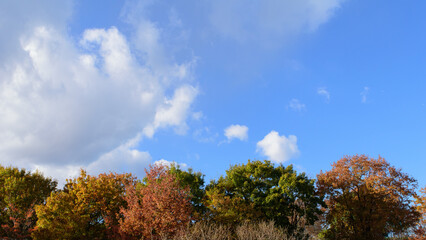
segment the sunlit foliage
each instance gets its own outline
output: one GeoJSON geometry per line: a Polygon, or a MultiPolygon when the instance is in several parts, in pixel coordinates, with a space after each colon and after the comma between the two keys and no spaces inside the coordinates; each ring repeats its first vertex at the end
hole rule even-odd
{"type": "Polygon", "coordinates": [[[411,239],[412,240],[421,240],[426,239],[426,187],[425,187],[420,190],[420,194],[417,196],[416,201],[416,207],[419,212],[421,215],[420,219],[417,225],[414,229],[414,234],[411,239]]]}
{"type": "Polygon", "coordinates": [[[415,225],[419,217],[418,213],[413,205],[413,199],[416,195],[416,180],[392,166],[382,158],[374,159],[364,155],[357,155],[353,156],[347,156],[332,164],[332,170],[325,172],[321,172],[317,177],[317,184],[319,192],[325,197],[328,208],[325,213],[325,228],[323,232],[323,237],[327,239],[355,239],[359,240],[376,239],[383,239],[391,234],[398,234],[403,232],[415,225]]]}
{"type": "Polygon", "coordinates": [[[122,208],[121,211],[124,217],[120,222],[120,230],[134,239],[159,239],[166,236],[170,237],[175,235],[180,231],[187,227],[191,220],[191,208],[189,188],[183,188],[176,179],[175,175],[171,174],[168,167],[161,165],[153,165],[146,171],[146,176],[143,184],[131,185],[127,187],[125,199],[128,204],[127,208],[122,208]]]}
{"type": "Polygon", "coordinates": [[[0,236],[11,239],[24,239],[29,237],[35,226],[37,219],[37,217],[34,212],[34,205],[43,203],[50,193],[56,189],[57,182],[49,178],[45,178],[42,174],[38,172],[32,173],[24,169],[20,169],[12,167],[4,167],[0,165],[0,236]]]}
{"type": "Polygon", "coordinates": [[[317,214],[321,213],[319,208],[323,203],[322,199],[315,194],[315,189],[314,180],[306,177],[304,173],[298,174],[293,170],[292,166],[285,167],[281,165],[275,166],[269,161],[250,161],[246,164],[233,166],[227,171],[225,176],[220,177],[218,181],[213,181],[207,188],[207,193],[208,205],[211,215],[213,221],[225,224],[237,224],[246,221],[273,220],[278,226],[285,227],[290,234],[303,231],[299,226],[313,224],[317,218],[317,214]]]}
{"type": "Polygon", "coordinates": [[[171,175],[175,175],[177,181],[181,187],[185,188],[189,188],[189,193],[191,198],[192,212],[193,216],[191,217],[194,219],[200,220],[203,218],[206,211],[206,207],[204,203],[205,198],[204,179],[204,175],[199,172],[194,172],[191,168],[186,171],[181,169],[178,165],[172,164],[169,170],[171,175]]]}
{"type": "Polygon", "coordinates": [[[118,226],[118,222],[121,217],[120,212],[120,208],[126,207],[126,202],[124,198],[125,190],[125,186],[130,185],[134,180],[130,174],[116,174],[112,173],[95,176],[90,176],[82,169],[80,175],[77,179],[68,180],[63,191],[52,193],[45,204],[36,206],[36,212],[39,219],[37,223],[37,228],[33,235],[34,239],[117,239],[120,235],[118,226]]]}

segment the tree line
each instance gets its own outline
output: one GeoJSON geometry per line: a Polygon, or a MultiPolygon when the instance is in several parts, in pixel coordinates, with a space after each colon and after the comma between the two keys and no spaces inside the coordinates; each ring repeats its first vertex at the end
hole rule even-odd
{"type": "MultiPolygon", "coordinates": [[[[199,232],[205,234],[207,230],[198,231],[206,224],[211,224],[228,239],[239,239],[238,236],[248,236],[248,229],[255,229],[252,234],[258,234],[267,228],[280,237],[268,239],[308,239],[412,239],[426,239],[426,187],[418,191],[417,181],[401,170],[391,165],[381,156],[376,159],[363,155],[346,156],[332,164],[332,170],[319,173],[314,180],[302,173],[297,173],[292,166],[275,165],[269,161],[249,161],[245,164],[231,166],[221,178],[205,184],[204,175],[191,169],[183,170],[177,165],[152,165],[145,170],[146,174],[142,180],[128,174],[106,173],[93,176],[82,170],[79,176],[68,180],[63,189],[58,189],[56,181],[37,172],[31,172],[13,167],[0,166],[0,239],[192,239],[181,237],[185,234],[199,232]]],[[[209,239],[197,237],[193,239],[209,239]]]]}

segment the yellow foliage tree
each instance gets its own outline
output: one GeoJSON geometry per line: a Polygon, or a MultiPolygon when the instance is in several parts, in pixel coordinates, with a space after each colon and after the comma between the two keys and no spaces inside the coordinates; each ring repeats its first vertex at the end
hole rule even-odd
{"type": "Polygon", "coordinates": [[[38,217],[37,228],[32,235],[34,239],[121,239],[122,237],[119,232],[119,226],[118,221],[122,217],[119,213],[121,208],[127,205],[124,199],[125,191],[125,186],[129,185],[135,179],[129,174],[118,174],[112,173],[95,176],[90,176],[82,169],[80,175],[77,179],[68,180],[63,191],[52,193],[44,204],[36,206],[36,213],[38,217]]]}

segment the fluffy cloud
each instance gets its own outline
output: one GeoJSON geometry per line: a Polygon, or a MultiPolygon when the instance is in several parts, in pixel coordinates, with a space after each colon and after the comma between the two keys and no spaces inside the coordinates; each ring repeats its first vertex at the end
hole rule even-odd
{"type": "Polygon", "coordinates": [[[210,19],[213,26],[223,37],[228,38],[242,42],[247,41],[257,41],[266,45],[277,42],[281,42],[287,38],[300,33],[307,32],[313,32],[322,24],[326,22],[333,14],[335,10],[339,7],[343,0],[300,0],[296,1],[290,0],[277,0],[249,1],[239,0],[233,1],[220,0],[212,2],[210,19]]]}
{"type": "Polygon", "coordinates": [[[297,144],[297,137],[293,135],[289,135],[288,138],[285,136],[280,136],[278,132],[272,131],[265,136],[262,140],[257,143],[257,151],[268,157],[272,161],[278,163],[282,163],[290,159],[298,156],[300,152],[299,152],[297,144]]]}
{"type": "MultiPolygon", "coordinates": [[[[98,159],[83,167],[91,174],[99,174],[108,171],[120,173],[131,173],[135,176],[143,176],[145,167],[147,167],[152,161],[152,157],[148,152],[140,151],[134,148],[139,141],[139,135],[135,138],[130,140],[126,143],[121,145],[109,152],[101,155],[98,159]]],[[[42,165],[34,164],[33,168],[38,170],[49,176],[54,176],[59,182],[59,187],[62,187],[66,183],[64,179],[76,177],[80,174],[80,169],[84,166],[72,165],[68,164],[60,166],[55,166],[53,169],[51,165],[42,165]]]]}
{"type": "Polygon", "coordinates": [[[16,22],[21,24],[10,35],[5,27],[5,15],[0,15],[0,47],[5,44],[9,47],[7,56],[0,57],[0,154],[1,164],[10,164],[31,169],[37,168],[55,177],[60,178],[77,174],[80,167],[84,167],[93,172],[110,170],[123,171],[139,166],[142,170],[151,160],[149,153],[135,149],[146,129],[150,129],[149,137],[162,128],[172,127],[181,134],[186,130],[186,118],[191,114],[190,107],[198,92],[191,84],[192,80],[191,74],[194,63],[192,59],[182,63],[173,62],[173,57],[167,55],[162,45],[161,30],[147,20],[135,25],[134,38],[128,38],[116,28],[86,30],[78,43],[66,33],[66,16],[70,15],[69,3],[64,1],[65,6],[57,6],[57,1],[41,1],[46,10],[36,4],[34,13],[30,11],[31,19],[24,15],[29,11],[27,4],[17,4],[13,7],[0,5],[0,9],[9,9],[7,23],[16,22]],[[139,46],[132,43],[143,41],[149,45],[139,46]],[[58,7],[57,11],[49,11],[50,5],[58,7]]]}
{"type": "Polygon", "coordinates": [[[248,139],[248,127],[243,125],[239,125],[237,124],[235,125],[231,125],[224,130],[224,134],[227,138],[229,142],[230,141],[233,139],[238,139],[242,141],[244,141],[248,139]]]}
{"type": "Polygon", "coordinates": [[[87,170],[92,173],[98,174],[105,171],[105,169],[122,172],[132,173],[138,176],[143,175],[145,166],[148,166],[152,159],[151,155],[147,152],[140,151],[134,148],[140,141],[141,137],[139,133],[135,138],[129,140],[125,143],[121,145],[109,152],[102,155],[95,161],[91,163],[87,166],[87,170]]]}
{"type": "Polygon", "coordinates": [[[301,103],[298,99],[291,99],[291,100],[288,105],[292,110],[301,112],[302,111],[306,109],[306,108],[305,104],[301,103]]]}
{"type": "Polygon", "coordinates": [[[177,133],[184,134],[187,128],[185,121],[188,115],[189,109],[190,106],[196,96],[198,92],[194,87],[187,85],[176,89],[175,93],[172,99],[165,99],[163,104],[159,106],[156,112],[155,117],[153,123],[144,128],[144,134],[149,137],[152,137],[156,129],[163,127],[174,126],[177,133]]]}

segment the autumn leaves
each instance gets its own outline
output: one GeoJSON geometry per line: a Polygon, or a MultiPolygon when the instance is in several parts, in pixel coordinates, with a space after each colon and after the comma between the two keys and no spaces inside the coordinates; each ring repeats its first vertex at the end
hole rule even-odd
{"type": "Polygon", "coordinates": [[[325,198],[327,206],[324,210],[324,219],[325,227],[321,234],[326,239],[367,239],[385,239],[386,236],[405,234],[407,230],[416,226],[420,216],[413,203],[413,199],[417,198],[416,189],[416,180],[392,166],[379,156],[379,159],[372,159],[364,155],[357,155],[355,156],[347,156],[334,163],[332,170],[325,172],[321,172],[317,177],[317,183],[319,194],[325,198]]]}
{"type": "Polygon", "coordinates": [[[34,205],[43,204],[45,200],[56,187],[56,182],[44,177],[39,172],[31,173],[24,170],[20,170],[16,168],[9,167],[5,168],[0,165],[0,235],[2,239],[26,239],[30,238],[31,234],[34,230],[37,217],[34,210],[34,205]]]}
{"type": "Polygon", "coordinates": [[[277,236],[285,235],[291,239],[307,239],[309,235],[327,239],[388,239],[393,236],[403,236],[407,239],[425,239],[425,221],[422,216],[426,211],[426,189],[420,197],[416,191],[416,180],[389,164],[382,158],[374,159],[364,155],[345,156],[333,164],[331,170],[318,174],[316,181],[293,170],[292,166],[276,166],[268,161],[249,161],[245,164],[232,166],[225,175],[205,186],[202,174],[191,170],[185,171],[176,166],[167,167],[160,165],[154,165],[147,169],[145,179],[139,180],[129,174],[117,174],[113,173],[91,176],[82,170],[80,176],[69,180],[62,190],[56,189],[56,182],[37,173],[32,173],[12,167],[0,167],[0,237],[4,239],[177,239],[189,233],[193,234],[207,224],[214,226],[226,226],[230,238],[240,239],[242,226],[252,227],[256,222],[275,223],[269,229],[277,236]]]}
{"type": "Polygon", "coordinates": [[[191,214],[191,208],[189,191],[189,187],[181,187],[175,175],[169,173],[169,169],[161,165],[153,165],[146,173],[143,186],[131,185],[127,187],[125,199],[127,203],[127,208],[122,208],[120,211],[123,217],[120,221],[120,229],[122,234],[122,238],[130,236],[133,239],[149,239],[161,237],[168,237],[173,236],[186,227],[192,219],[191,214]]]}

